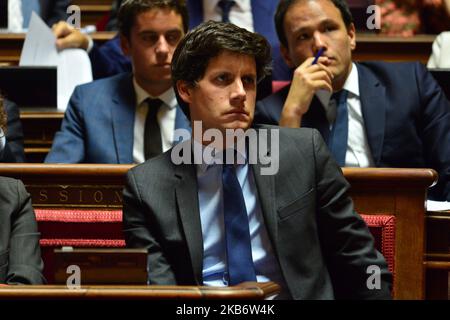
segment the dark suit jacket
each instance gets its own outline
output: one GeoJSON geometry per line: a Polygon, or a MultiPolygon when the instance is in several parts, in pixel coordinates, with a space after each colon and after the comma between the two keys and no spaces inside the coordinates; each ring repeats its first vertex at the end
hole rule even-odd
{"type": "MultiPolygon", "coordinates": [[[[390,298],[390,278],[384,258],[374,248],[374,241],[365,223],[353,209],[353,204],[347,193],[349,186],[317,131],[308,129],[280,129],[279,172],[274,175],[261,175],[259,164],[251,165],[257,189],[266,228],[291,296],[295,299],[370,298],[390,298]],[[367,275],[366,270],[369,265],[378,265],[382,271],[382,289],[373,291],[366,288],[367,275]]],[[[148,248],[149,281],[153,284],[202,285],[203,243],[199,209],[197,179],[195,165],[186,164],[176,165],[171,163],[170,151],[130,170],[124,192],[124,208],[123,225],[127,247],[148,248]]]]}
{"type": "MultiPolygon", "coordinates": [[[[361,103],[367,137],[376,167],[434,168],[439,174],[439,183],[429,191],[429,199],[450,201],[450,104],[434,79],[420,63],[398,63],[366,62],[356,64],[358,69],[361,103]]],[[[280,118],[282,109],[290,87],[289,86],[257,103],[257,107],[254,123],[277,124],[280,118]]],[[[302,119],[302,126],[317,128],[322,134],[326,141],[328,137],[327,124],[322,105],[315,96],[309,110],[302,119]]]]}
{"type": "MultiPolygon", "coordinates": [[[[99,80],[76,87],[69,102],[60,131],[56,133],[51,149],[44,162],[53,163],[103,163],[128,164],[133,162],[134,121],[136,108],[135,95],[131,73],[124,73],[112,77],[99,80]]],[[[175,128],[188,128],[188,121],[179,107],[177,107],[175,128]]]]}
{"type": "Polygon", "coordinates": [[[66,12],[67,8],[71,5],[71,0],[40,0],[40,15],[50,28],[55,22],[62,20],[66,21],[68,16],[66,12]]]}
{"type": "Polygon", "coordinates": [[[25,162],[24,148],[23,143],[23,135],[22,126],[20,120],[20,111],[17,105],[14,103],[5,99],[4,102],[4,106],[7,116],[7,123],[6,144],[4,150],[0,154],[0,162],[25,162]]]}
{"type": "Polygon", "coordinates": [[[21,181],[9,178],[0,177],[0,283],[15,284],[41,284],[46,282],[42,274],[43,264],[40,254],[39,237],[35,215],[31,203],[30,194],[29,196],[21,181]]]}

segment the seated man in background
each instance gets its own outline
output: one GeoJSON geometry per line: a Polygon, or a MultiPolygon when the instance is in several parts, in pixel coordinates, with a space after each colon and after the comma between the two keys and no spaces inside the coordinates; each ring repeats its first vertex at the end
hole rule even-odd
{"type": "Polygon", "coordinates": [[[231,24],[209,21],[192,30],[180,43],[174,54],[172,65],[172,77],[180,105],[190,118],[193,128],[193,138],[178,145],[171,150],[132,169],[128,174],[123,198],[124,204],[123,226],[127,247],[148,248],[149,283],[158,285],[235,285],[245,281],[274,281],[282,287],[280,299],[389,299],[391,279],[385,260],[374,247],[374,240],[361,217],[353,211],[353,202],[348,195],[349,186],[317,131],[309,129],[291,129],[268,126],[251,128],[256,98],[256,83],[269,72],[270,50],[267,39],[231,24]],[[366,268],[372,265],[379,266],[380,284],[376,290],[368,289],[366,268]],[[252,148],[261,144],[268,131],[272,138],[265,152],[252,148]],[[258,140],[236,148],[235,142],[242,141],[248,133],[258,140]],[[270,156],[276,170],[265,171],[263,160],[270,156]]]}
{"type": "Polygon", "coordinates": [[[0,177],[0,284],[42,284],[46,282],[42,274],[43,268],[43,263],[41,259],[39,241],[40,235],[38,231],[34,211],[31,203],[31,199],[24,186],[19,180],[4,177],[0,177]]]}
{"type": "Polygon", "coordinates": [[[433,168],[440,174],[438,184],[429,190],[429,199],[450,201],[450,123],[450,104],[445,95],[430,73],[419,63],[352,62],[352,51],[356,45],[355,31],[351,14],[345,0],[281,0],[275,18],[283,56],[289,65],[296,68],[290,85],[258,103],[255,119],[256,123],[277,124],[288,127],[309,127],[318,128],[340,166],[364,167],[433,168]],[[313,58],[321,55],[315,64],[313,58]]]}
{"type": "Polygon", "coordinates": [[[25,162],[23,142],[23,133],[20,118],[20,112],[18,106],[14,103],[3,98],[0,93],[0,162],[25,162]]]}
{"type": "Polygon", "coordinates": [[[170,65],[174,49],[187,30],[188,22],[187,9],[181,0],[128,0],[121,8],[119,15],[119,25],[122,49],[132,59],[133,73],[124,73],[77,87],[70,100],[60,131],[56,133],[51,150],[44,162],[56,163],[140,163],[170,148],[174,142],[174,128],[188,128],[189,124],[183,112],[179,109],[171,83],[170,65]]]}
{"type": "MultiPolygon", "coordinates": [[[[279,48],[279,43],[276,34],[273,18],[278,0],[246,0],[242,1],[222,0],[186,0],[186,4],[190,19],[189,28],[193,28],[205,21],[211,20],[218,21],[229,21],[239,26],[258,33],[266,37],[269,41],[272,47],[272,53],[274,62],[273,79],[278,80],[287,80],[291,77],[291,72],[280,55],[279,48]]],[[[132,68],[129,59],[123,55],[120,46],[119,38],[117,36],[100,47],[95,45],[88,35],[86,35],[64,22],[60,22],[53,27],[54,33],[58,39],[56,44],[60,48],[77,47],[87,49],[91,59],[94,79],[110,76],[121,72],[128,71],[132,68]]],[[[115,1],[113,4],[113,10],[111,13],[111,21],[107,24],[111,30],[117,30],[117,12],[121,4],[126,1],[115,1]]]]}

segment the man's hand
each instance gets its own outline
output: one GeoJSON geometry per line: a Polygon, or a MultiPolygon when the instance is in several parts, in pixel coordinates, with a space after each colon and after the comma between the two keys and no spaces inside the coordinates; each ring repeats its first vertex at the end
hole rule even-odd
{"type": "Polygon", "coordinates": [[[290,89],[284,105],[279,124],[280,126],[289,127],[300,127],[302,117],[308,110],[313,97],[316,91],[320,89],[324,89],[333,92],[332,83],[333,75],[327,66],[330,62],[327,57],[320,57],[317,64],[311,65],[315,57],[312,57],[307,59],[295,70],[290,89]]]}
{"type": "Polygon", "coordinates": [[[52,30],[57,39],[56,44],[57,48],[61,50],[68,48],[81,48],[87,50],[89,43],[89,37],[78,30],[66,22],[64,21],[60,21],[52,26],[52,30]]]}

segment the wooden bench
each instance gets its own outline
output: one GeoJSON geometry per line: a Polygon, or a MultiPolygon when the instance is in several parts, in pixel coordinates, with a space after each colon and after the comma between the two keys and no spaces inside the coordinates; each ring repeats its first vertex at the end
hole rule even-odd
{"type": "MultiPolygon", "coordinates": [[[[390,216],[395,219],[394,260],[393,271],[395,275],[394,290],[394,298],[399,299],[425,299],[425,268],[429,268],[425,251],[426,246],[425,229],[425,202],[427,188],[433,184],[437,178],[436,172],[430,169],[377,169],[343,168],[344,175],[351,184],[350,194],[354,201],[356,212],[373,217],[390,216]]],[[[36,211],[53,209],[58,210],[90,210],[106,211],[122,210],[122,190],[125,174],[133,165],[57,165],[35,164],[4,164],[0,169],[0,175],[13,177],[21,179],[31,194],[36,211]]],[[[433,235],[436,231],[434,226],[428,233],[433,235]]]]}

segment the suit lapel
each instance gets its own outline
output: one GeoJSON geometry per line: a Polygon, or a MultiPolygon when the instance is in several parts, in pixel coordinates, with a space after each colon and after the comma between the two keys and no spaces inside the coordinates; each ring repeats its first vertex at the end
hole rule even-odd
{"type": "Polygon", "coordinates": [[[329,124],[325,114],[325,111],[323,106],[317,97],[314,95],[312,102],[308,111],[303,118],[301,126],[311,128],[316,128],[321,134],[323,138],[326,143],[328,142],[329,132],[330,132],[329,128],[329,124]]]}
{"type": "Polygon", "coordinates": [[[270,11],[271,1],[251,0],[251,7],[253,22],[254,31],[258,33],[267,35],[271,33],[270,28],[273,26],[264,19],[267,17],[270,11]],[[261,17],[263,20],[265,21],[261,21],[261,17]]]}
{"type": "MultiPolygon", "coordinates": [[[[263,167],[258,159],[256,164],[251,165],[258,193],[258,196],[266,228],[271,239],[273,245],[272,246],[277,255],[277,250],[276,246],[278,235],[278,229],[277,216],[275,204],[276,195],[275,194],[275,175],[272,174],[268,175],[261,175],[261,168],[263,167]]],[[[271,153],[269,146],[267,153],[263,157],[270,157],[271,153]]]]}
{"type": "MultiPolygon", "coordinates": [[[[203,260],[203,238],[201,226],[199,205],[198,200],[198,189],[195,165],[183,164],[175,166],[175,176],[179,181],[175,188],[175,193],[179,214],[187,244],[191,260],[195,278],[200,286],[203,282],[202,276],[203,260]]],[[[191,143],[191,141],[189,140],[182,143],[191,143]]]]}
{"type": "Polygon", "coordinates": [[[133,163],[133,151],[135,111],[136,107],[136,100],[132,80],[132,75],[128,74],[119,80],[112,102],[111,111],[112,115],[112,123],[114,135],[115,148],[117,156],[118,163],[122,164],[133,163]]]}
{"type": "Polygon", "coordinates": [[[356,64],[358,71],[360,94],[360,100],[366,133],[374,161],[376,166],[379,165],[384,137],[385,125],[385,115],[386,111],[385,106],[386,101],[385,92],[385,88],[374,75],[371,71],[362,65],[356,64]]]}

